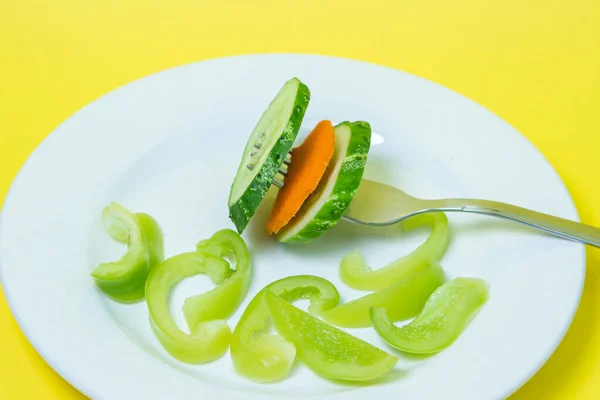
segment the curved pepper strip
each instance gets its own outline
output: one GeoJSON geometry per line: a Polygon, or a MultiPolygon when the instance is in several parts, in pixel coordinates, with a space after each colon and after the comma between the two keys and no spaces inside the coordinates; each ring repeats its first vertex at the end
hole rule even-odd
{"type": "Polygon", "coordinates": [[[130,303],[142,300],[144,296],[144,289],[146,280],[150,271],[164,259],[163,240],[162,232],[156,221],[147,214],[140,213],[134,214],[119,204],[113,202],[103,210],[102,221],[106,231],[114,240],[127,244],[128,249],[124,256],[118,261],[100,264],[91,274],[97,285],[106,295],[119,302],[130,303]]]}
{"type": "Polygon", "coordinates": [[[267,290],[265,296],[271,319],[278,333],[295,345],[298,353],[298,358],[318,374],[329,379],[349,381],[368,381],[378,379],[392,369],[399,359],[374,346],[331,325],[301,310],[278,296],[267,290]]]}
{"type": "Polygon", "coordinates": [[[427,301],[420,315],[408,324],[400,328],[394,326],[385,308],[374,308],[370,311],[374,327],[382,339],[395,348],[405,352],[419,354],[429,354],[441,351],[451,345],[460,335],[469,323],[479,308],[484,305],[488,298],[488,286],[483,280],[475,278],[456,278],[437,289],[427,301]]]}
{"type": "Polygon", "coordinates": [[[347,328],[358,328],[371,326],[370,309],[374,307],[382,307],[387,310],[388,316],[392,321],[401,321],[417,316],[422,310],[431,294],[444,283],[445,275],[441,266],[436,262],[412,276],[397,283],[385,289],[369,294],[326,311],[321,315],[328,323],[347,328]]]}
{"type": "Polygon", "coordinates": [[[430,226],[432,230],[430,235],[425,242],[409,255],[400,258],[379,269],[372,270],[358,251],[353,251],[342,259],[340,267],[340,278],[345,284],[354,289],[374,291],[386,288],[393,284],[408,278],[423,270],[434,262],[439,262],[447,249],[450,239],[450,234],[447,218],[444,213],[428,213],[413,217],[402,223],[403,230],[409,231],[422,226],[430,226]]]}
{"type": "Polygon", "coordinates": [[[215,233],[210,239],[199,242],[197,246],[197,251],[235,262],[235,271],[227,281],[212,290],[186,299],[183,306],[183,311],[189,330],[193,331],[200,322],[219,318],[223,316],[227,317],[235,311],[247,293],[250,280],[250,253],[244,241],[238,233],[229,229],[224,229],[215,233]],[[215,303],[214,307],[206,306],[215,303]]]}
{"type": "Polygon", "coordinates": [[[164,348],[175,358],[185,363],[200,363],[210,361],[218,358],[224,354],[228,346],[231,332],[223,316],[219,319],[212,320],[198,324],[190,334],[186,334],[177,327],[169,312],[168,303],[168,298],[171,288],[184,278],[198,274],[207,274],[216,285],[222,284],[230,275],[231,271],[227,262],[221,258],[197,252],[191,252],[169,258],[152,271],[146,283],[146,298],[149,310],[152,329],[164,348]]]}
{"type": "Polygon", "coordinates": [[[231,331],[225,319],[233,313],[246,293],[250,270],[250,256],[246,245],[238,234],[230,230],[223,230],[218,232],[209,239],[200,243],[196,252],[186,253],[167,259],[152,271],[146,283],[146,297],[153,331],[165,349],[174,357],[183,362],[194,364],[209,362],[222,356],[229,346],[231,331]],[[207,292],[187,299],[184,305],[184,310],[191,334],[187,334],[179,329],[171,317],[168,307],[168,298],[171,288],[183,279],[198,274],[206,274],[218,286],[207,292]],[[223,257],[232,257],[236,265],[236,271],[232,270],[229,263],[223,257]]]}
{"type": "Polygon", "coordinates": [[[259,382],[273,382],[285,378],[289,373],[296,355],[296,347],[279,335],[269,334],[265,332],[268,327],[269,313],[264,294],[267,290],[278,295],[290,302],[302,299],[310,299],[310,305],[307,311],[312,315],[319,315],[326,310],[335,307],[339,301],[339,294],[335,286],[325,279],[316,276],[303,275],[287,277],[271,283],[258,293],[249,304],[237,325],[233,333],[230,350],[234,367],[237,372],[249,379],[259,382]]]}

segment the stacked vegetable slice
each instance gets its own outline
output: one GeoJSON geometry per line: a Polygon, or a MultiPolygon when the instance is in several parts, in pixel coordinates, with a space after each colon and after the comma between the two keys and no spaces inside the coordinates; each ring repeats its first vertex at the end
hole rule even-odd
{"type": "MultiPolygon", "coordinates": [[[[335,151],[328,167],[315,190],[302,206],[296,216],[277,234],[277,239],[282,242],[292,243],[309,242],[317,238],[333,227],[342,217],[357,192],[361,182],[370,146],[371,130],[370,125],[365,122],[343,122],[335,127],[335,151]]],[[[292,156],[292,166],[295,161],[292,156]]]]}
{"type": "Polygon", "coordinates": [[[259,206],[278,173],[282,172],[287,175],[282,189],[278,195],[266,228],[270,234],[277,234],[278,241],[292,243],[309,242],[319,237],[336,224],[349,206],[361,182],[370,146],[371,128],[367,122],[343,122],[334,127],[328,120],[320,122],[302,144],[291,152],[291,164],[287,172],[282,168],[299,130],[310,96],[308,88],[294,77],[285,84],[262,116],[247,142],[238,170],[231,188],[229,200],[229,214],[239,233],[243,231],[259,206]]]}
{"type": "Polygon", "coordinates": [[[334,128],[330,121],[325,120],[318,123],[317,125],[300,146],[296,147],[291,153],[294,161],[289,167],[285,179],[285,185],[280,189],[267,224],[267,230],[269,234],[278,233],[298,212],[309,196],[314,192],[327,169],[335,150],[335,133],[334,128]]]}

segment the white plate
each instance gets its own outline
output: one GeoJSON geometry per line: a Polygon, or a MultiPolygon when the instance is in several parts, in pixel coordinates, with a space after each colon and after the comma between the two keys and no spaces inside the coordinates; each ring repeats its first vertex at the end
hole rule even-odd
{"type": "MultiPolygon", "coordinates": [[[[472,197],[496,199],[577,220],[575,207],[558,175],[532,145],[505,122],[478,105],[438,85],[401,72],[364,63],[324,57],[292,55],[231,57],[183,66],[142,79],[109,94],[76,113],[43,142],[21,170],[6,199],[0,227],[0,258],[3,287],[11,308],[26,336],[50,365],[82,392],[95,399],[162,399],[296,397],[350,399],[380,396],[410,399],[498,399],[508,396],[536,372],[558,345],[576,312],[584,280],[585,258],[583,246],[542,235],[504,222],[481,217],[450,215],[455,240],[442,262],[449,276],[474,276],[486,279],[490,286],[490,300],[455,345],[437,356],[419,359],[403,357],[397,367],[406,374],[390,383],[366,387],[344,386],[321,379],[300,365],[288,380],[265,386],[246,381],[232,371],[229,355],[214,363],[200,366],[187,366],[170,358],[151,334],[145,302],[130,306],[113,303],[98,291],[89,273],[97,263],[119,257],[124,249],[110,241],[98,222],[102,207],[113,199],[133,210],[152,214],[164,228],[167,256],[193,249],[196,242],[221,228],[232,226],[227,216],[227,194],[245,141],[263,110],[285,80],[296,75],[310,87],[313,96],[303,126],[303,134],[319,120],[369,120],[376,134],[367,172],[422,197],[472,197]]],[[[408,252],[424,237],[423,233],[392,240],[374,237],[343,224],[312,245],[294,247],[277,245],[263,235],[262,223],[256,220],[244,235],[252,251],[255,272],[248,297],[230,322],[233,327],[250,298],[267,283],[284,276],[302,273],[321,275],[335,283],[346,301],[359,295],[340,283],[337,273],[339,258],[354,248],[362,249],[374,267],[408,252]]],[[[201,278],[183,281],[172,298],[173,311],[179,320],[182,299],[210,286],[201,278]]],[[[385,349],[371,328],[351,331],[385,349]]]]}

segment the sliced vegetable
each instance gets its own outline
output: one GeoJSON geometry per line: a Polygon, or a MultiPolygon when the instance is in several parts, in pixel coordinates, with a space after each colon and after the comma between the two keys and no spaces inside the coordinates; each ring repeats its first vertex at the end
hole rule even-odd
{"type": "Polygon", "coordinates": [[[267,329],[268,313],[264,299],[264,291],[260,291],[253,299],[245,310],[232,335],[230,349],[233,365],[236,371],[241,375],[254,381],[263,383],[279,381],[288,376],[296,355],[296,348],[281,336],[263,333],[259,332],[267,329]]]}
{"type": "Polygon", "coordinates": [[[430,235],[425,242],[409,255],[400,258],[379,269],[372,270],[358,251],[351,252],[343,258],[340,267],[340,277],[343,282],[350,287],[359,290],[378,290],[383,289],[397,282],[407,279],[426,268],[433,263],[439,262],[446,251],[450,240],[450,231],[448,225],[448,220],[444,213],[428,213],[413,217],[403,222],[402,227],[406,232],[422,226],[430,226],[432,230],[430,235]]]}
{"type": "Polygon", "coordinates": [[[286,83],[263,114],[253,131],[246,145],[238,170],[231,188],[228,205],[230,216],[240,234],[245,228],[269,189],[279,169],[292,146],[298,132],[310,99],[310,91],[304,84],[294,77],[286,83]]]}
{"type": "Polygon", "coordinates": [[[128,249],[124,256],[119,261],[100,264],[91,274],[99,288],[109,297],[119,302],[128,303],[139,301],[144,298],[144,286],[150,271],[164,259],[162,231],[156,221],[148,215],[142,213],[134,214],[118,203],[113,202],[102,211],[102,221],[105,229],[113,239],[123,243],[127,243],[128,249]]]}
{"type": "Polygon", "coordinates": [[[136,213],[136,216],[142,227],[142,232],[147,244],[148,265],[151,270],[158,265],[164,260],[164,242],[162,230],[154,218],[147,214],[143,213],[136,213]]]}
{"type": "Polygon", "coordinates": [[[269,219],[267,223],[267,230],[269,234],[277,233],[282,228],[295,216],[308,196],[314,191],[325,172],[334,153],[335,141],[334,128],[330,121],[325,120],[318,123],[317,125],[300,146],[292,150],[292,157],[293,161],[289,167],[285,179],[285,185],[279,191],[269,219]]]}
{"type": "Polygon", "coordinates": [[[271,318],[277,330],[282,336],[295,345],[298,357],[319,375],[332,379],[355,381],[366,381],[376,379],[390,370],[397,363],[397,358],[368,343],[361,340],[295,307],[267,289],[265,295],[271,318]]]}
{"type": "Polygon", "coordinates": [[[188,298],[184,301],[183,310],[189,329],[193,331],[200,322],[220,318],[224,315],[228,316],[235,311],[247,293],[250,277],[250,254],[244,241],[235,231],[224,229],[215,233],[210,239],[201,241],[197,246],[197,251],[206,254],[210,254],[235,263],[235,272],[224,282],[210,291],[188,298]],[[208,306],[214,304],[218,306],[208,306]]]}
{"type": "Polygon", "coordinates": [[[437,262],[412,276],[401,281],[385,289],[367,295],[326,311],[322,315],[323,319],[337,326],[349,328],[371,327],[370,308],[375,307],[384,307],[387,311],[389,319],[394,322],[416,317],[422,310],[429,297],[438,287],[444,283],[445,272],[437,262]]]}
{"type": "MultiPolygon", "coordinates": [[[[221,315],[221,319],[211,320],[198,324],[190,334],[186,334],[178,328],[169,313],[168,306],[168,298],[171,288],[178,282],[187,277],[202,273],[208,275],[215,284],[221,284],[231,273],[228,263],[221,258],[198,252],[192,252],[179,255],[169,258],[152,271],[146,285],[147,300],[152,328],[155,334],[165,349],[174,357],[180,361],[193,364],[211,361],[218,358],[224,354],[229,344],[231,332],[225,320],[226,315],[221,315]]],[[[215,309],[219,309],[218,305],[211,304],[215,309]]]]}
{"type": "Polygon", "coordinates": [[[234,367],[238,373],[247,378],[259,382],[273,382],[285,378],[289,373],[296,355],[296,349],[294,345],[279,335],[266,333],[269,318],[269,314],[264,295],[265,291],[269,290],[289,301],[304,299],[310,299],[309,313],[313,315],[320,315],[323,311],[336,306],[339,301],[339,295],[335,287],[328,281],[320,277],[304,275],[284,278],[270,284],[256,295],[243,314],[233,333],[230,350],[234,367]]]}
{"type": "Polygon", "coordinates": [[[335,127],[335,151],[330,163],[317,188],[304,203],[298,213],[277,235],[278,241],[290,243],[310,242],[323,234],[338,222],[350,204],[359,187],[363,174],[370,146],[371,130],[370,125],[366,122],[343,122],[335,127]]]}
{"type": "Polygon", "coordinates": [[[448,347],[457,339],[473,317],[477,310],[488,300],[488,289],[486,284],[482,279],[468,278],[456,278],[437,289],[431,296],[420,315],[410,323],[400,328],[394,326],[387,313],[385,308],[372,308],[371,315],[374,327],[383,340],[396,349],[410,353],[428,354],[438,352],[448,347]]]}
{"type": "Polygon", "coordinates": [[[153,331],[165,349],[174,357],[183,362],[194,364],[208,362],[223,356],[229,345],[231,332],[225,320],[237,307],[246,291],[249,271],[249,254],[245,245],[236,233],[230,230],[218,231],[210,240],[200,242],[197,252],[185,253],[168,259],[155,268],[150,274],[146,283],[146,297],[153,331]],[[168,304],[169,292],[174,285],[183,279],[198,274],[206,274],[217,286],[209,292],[187,299],[184,305],[184,312],[191,333],[187,334],[179,329],[169,313],[168,304]],[[223,257],[230,256],[236,260],[236,271],[232,271],[228,262],[223,257]]]}

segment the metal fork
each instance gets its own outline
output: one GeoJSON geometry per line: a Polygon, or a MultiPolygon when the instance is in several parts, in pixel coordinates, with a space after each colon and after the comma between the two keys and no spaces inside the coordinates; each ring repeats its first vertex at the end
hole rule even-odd
{"type": "MultiPolygon", "coordinates": [[[[395,224],[416,215],[429,212],[462,212],[485,215],[510,220],[537,229],[561,238],[590,245],[596,247],[600,247],[600,228],[546,214],[521,207],[494,201],[474,199],[453,199],[425,200],[414,197],[397,188],[380,183],[364,179],[354,199],[342,219],[352,223],[370,226],[386,226],[395,224]]],[[[284,166],[278,171],[284,177],[288,174],[284,166]]],[[[283,182],[276,179],[273,184],[281,189],[283,182]]],[[[290,161],[286,159],[284,165],[289,166],[290,161]]]]}

